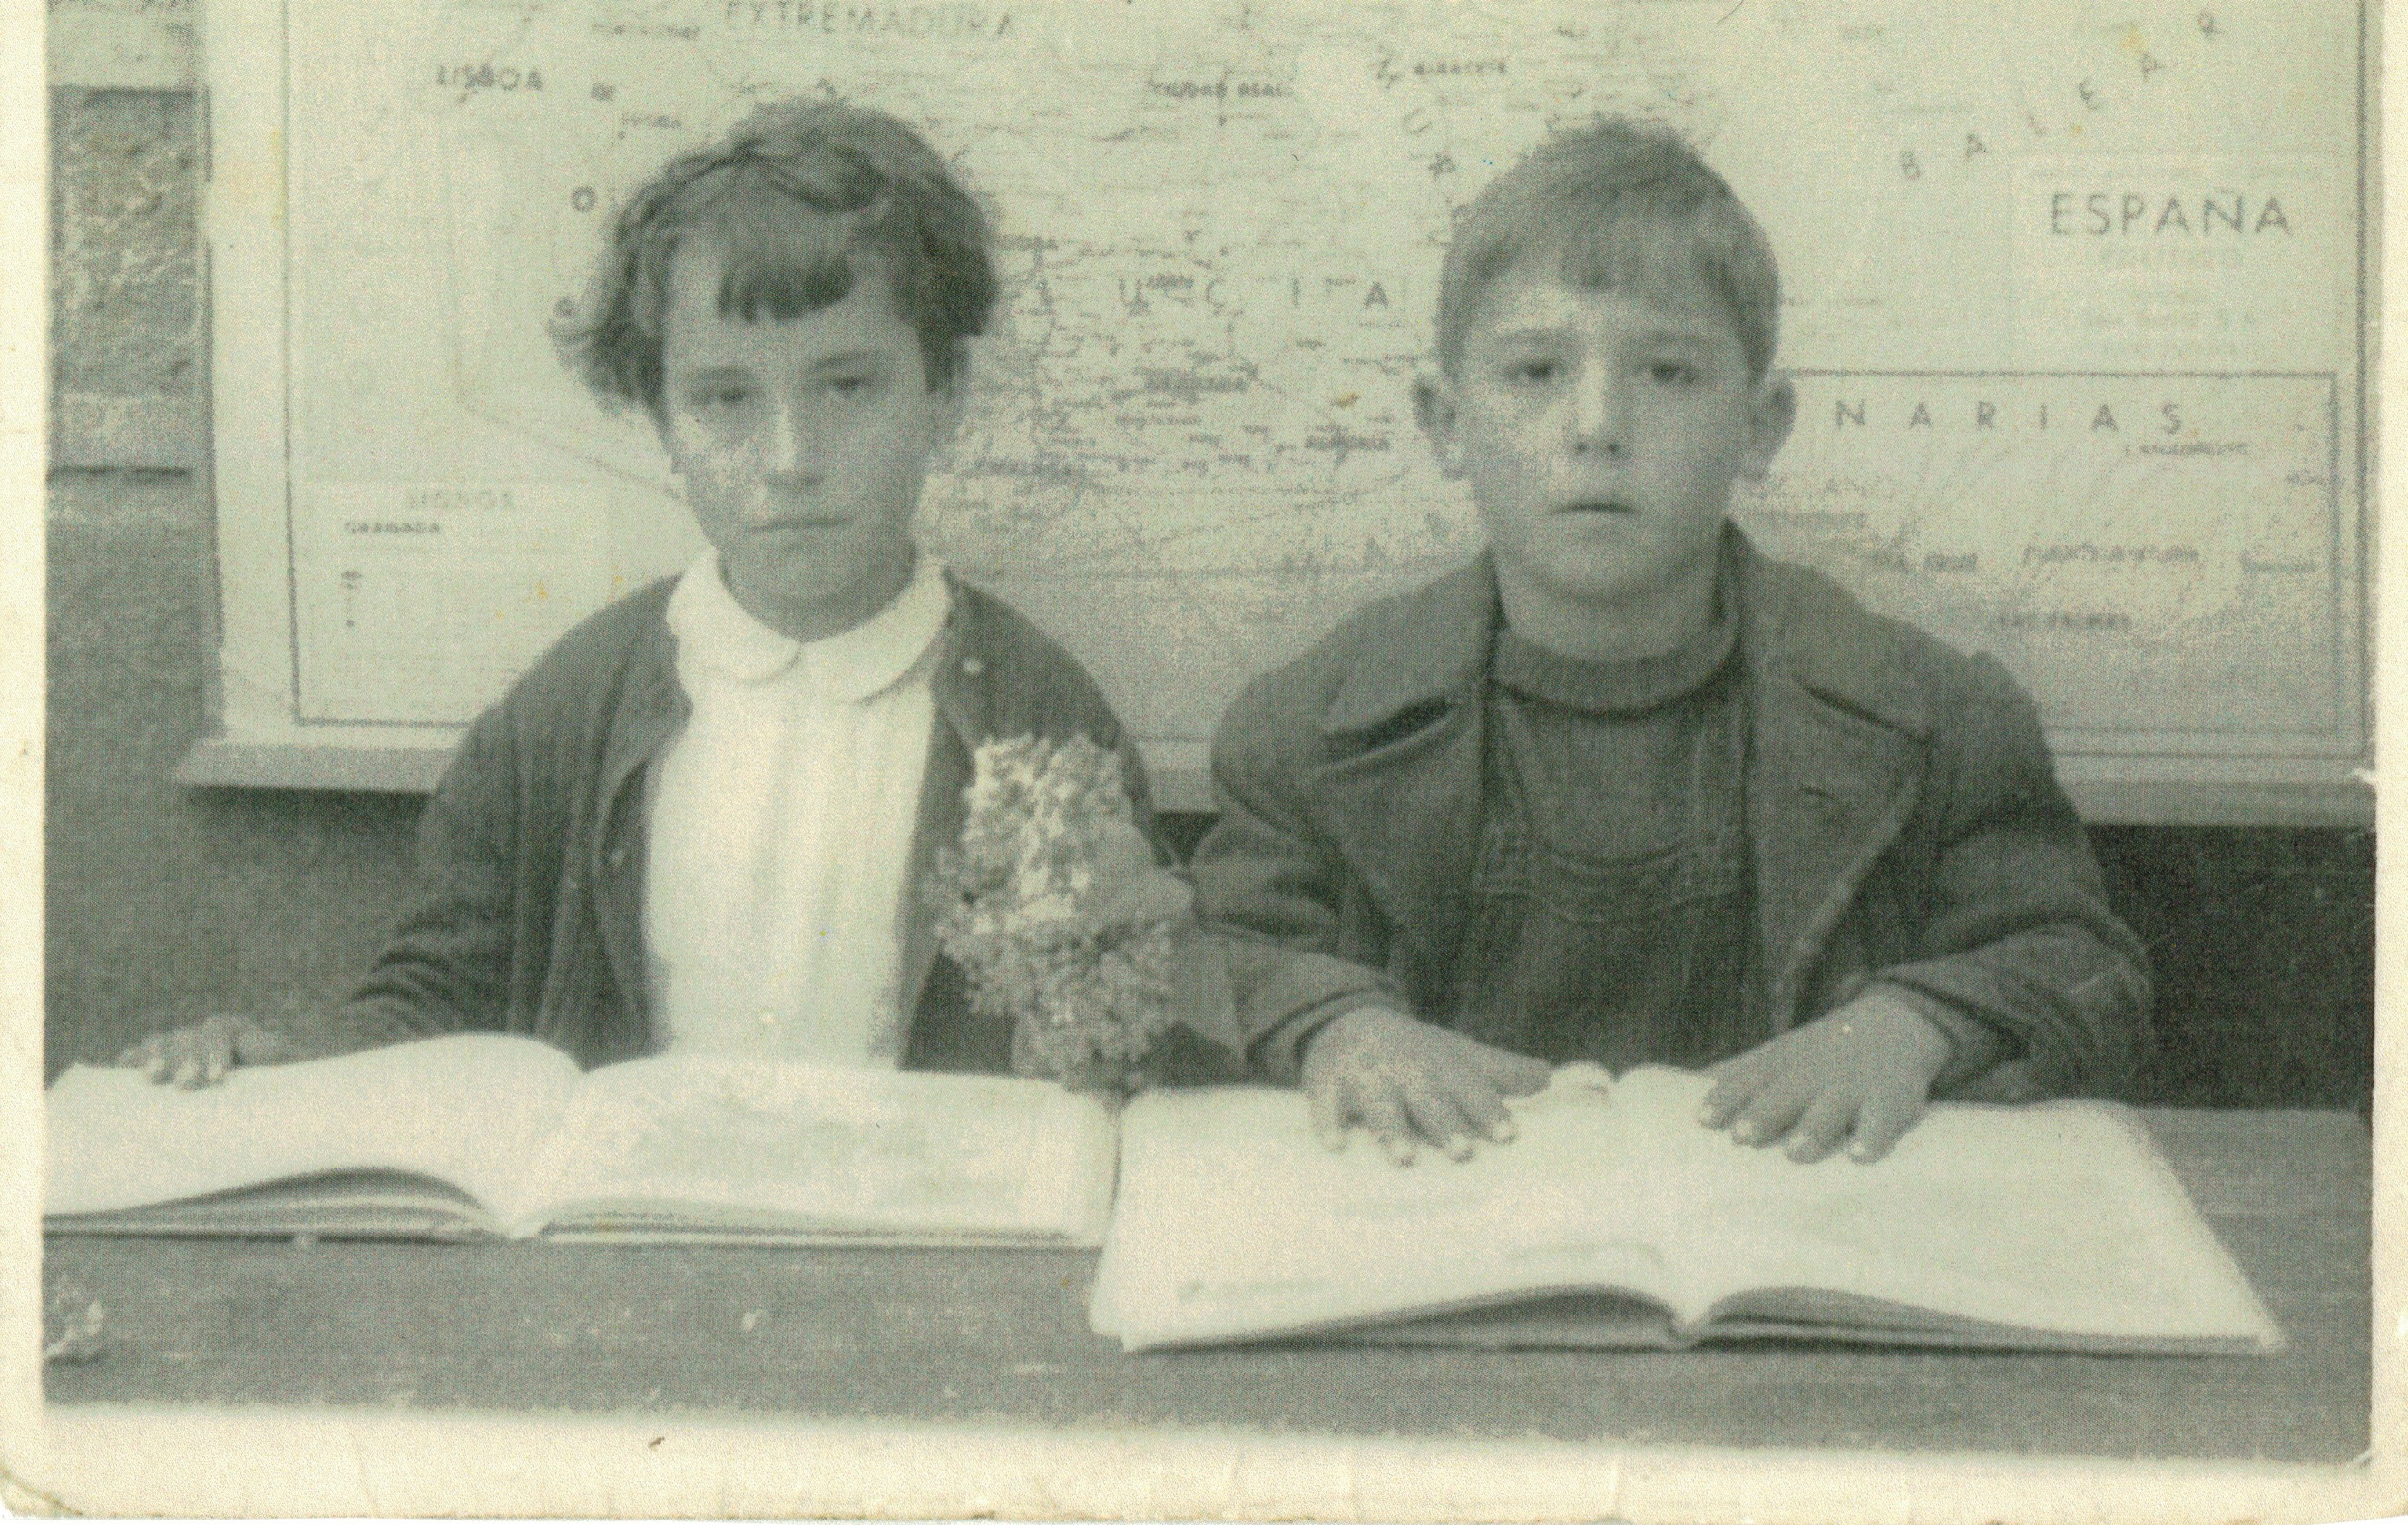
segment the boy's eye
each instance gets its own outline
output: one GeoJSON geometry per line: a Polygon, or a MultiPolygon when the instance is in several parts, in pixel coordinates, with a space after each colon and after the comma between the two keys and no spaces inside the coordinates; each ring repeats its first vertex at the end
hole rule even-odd
{"type": "Polygon", "coordinates": [[[712,384],[699,389],[691,395],[694,406],[706,410],[725,410],[741,406],[752,398],[752,390],[742,383],[730,382],[712,384]]]}
{"type": "Polygon", "coordinates": [[[873,385],[873,378],[866,375],[840,373],[824,378],[823,385],[831,392],[839,396],[855,396],[867,392],[873,385]]]}
{"type": "Polygon", "coordinates": [[[1697,367],[1684,361],[1672,360],[1656,360],[1648,364],[1647,373],[1650,379],[1659,385],[1670,387],[1684,387],[1695,384],[1700,378],[1697,367]]]}
{"type": "Polygon", "coordinates": [[[1561,373],[1561,366],[1555,360],[1540,358],[1513,362],[1508,368],[1508,378],[1513,382],[1525,384],[1542,385],[1556,379],[1561,373]]]}

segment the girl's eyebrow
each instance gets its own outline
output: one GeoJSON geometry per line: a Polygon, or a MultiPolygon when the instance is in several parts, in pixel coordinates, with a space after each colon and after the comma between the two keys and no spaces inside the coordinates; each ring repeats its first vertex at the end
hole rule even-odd
{"type": "MultiPolygon", "coordinates": [[[[683,385],[703,385],[733,380],[750,380],[756,375],[756,366],[746,361],[728,361],[705,365],[681,374],[677,379],[683,385]]],[[[829,371],[876,366],[882,358],[877,350],[867,348],[855,348],[815,358],[805,367],[809,374],[824,374],[829,371]]]]}
{"type": "Polygon", "coordinates": [[[815,372],[879,363],[882,357],[878,351],[866,348],[842,350],[812,361],[810,369],[815,372]]]}

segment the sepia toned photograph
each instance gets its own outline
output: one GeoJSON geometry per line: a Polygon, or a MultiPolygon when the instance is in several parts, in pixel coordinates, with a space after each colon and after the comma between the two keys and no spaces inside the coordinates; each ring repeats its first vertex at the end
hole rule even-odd
{"type": "Polygon", "coordinates": [[[2,1455],[14,1505],[85,1512],[1084,1518],[2344,1520],[2407,1509],[2376,1212],[2376,652],[2383,41],[2378,0],[50,0],[46,12],[47,453],[24,533],[44,543],[37,1099],[27,1076],[24,1306],[39,1365],[2,1455]]]}

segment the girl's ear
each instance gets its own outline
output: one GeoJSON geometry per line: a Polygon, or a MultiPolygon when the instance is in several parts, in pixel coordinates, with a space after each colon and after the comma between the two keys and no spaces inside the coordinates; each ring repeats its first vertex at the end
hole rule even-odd
{"type": "Polygon", "coordinates": [[[1750,480],[1761,480],[1795,425],[1798,405],[1795,384],[1787,372],[1772,371],[1756,385],[1749,406],[1749,440],[1740,474],[1750,480]]]}
{"type": "Polygon", "coordinates": [[[1417,376],[1412,390],[1416,422],[1430,441],[1442,474],[1450,479],[1460,479],[1465,474],[1458,436],[1459,408],[1453,381],[1442,371],[1417,376]]]}

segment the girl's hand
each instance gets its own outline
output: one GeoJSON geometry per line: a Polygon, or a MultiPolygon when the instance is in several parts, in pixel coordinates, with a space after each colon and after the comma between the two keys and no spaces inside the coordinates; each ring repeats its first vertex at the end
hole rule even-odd
{"type": "Polygon", "coordinates": [[[125,1048],[116,1058],[117,1066],[141,1068],[152,1081],[194,1089],[221,1082],[236,1064],[280,1063],[300,1056],[290,1036],[243,1018],[214,1015],[199,1022],[154,1034],[125,1048]]]}
{"type": "Polygon", "coordinates": [[[1157,866],[1152,845],[1133,824],[1116,820],[1108,823],[1097,850],[1086,912],[1090,926],[1102,930],[1160,922],[1183,923],[1193,915],[1194,892],[1181,874],[1157,866]]]}
{"type": "Polygon", "coordinates": [[[1789,1157],[1804,1163],[1823,1159],[1845,1141],[1851,1157],[1863,1163],[1881,1159],[1923,1115],[1932,1085],[1955,1052],[1950,1037],[1903,998],[1877,988],[1815,1020],[1712,1067],[1716,1082],[1705,1100],[1700,1119],[1710,1129],[1728,1128],[1739,1142],[1764,1147],[1786,1137],[1789,1157]]]}

